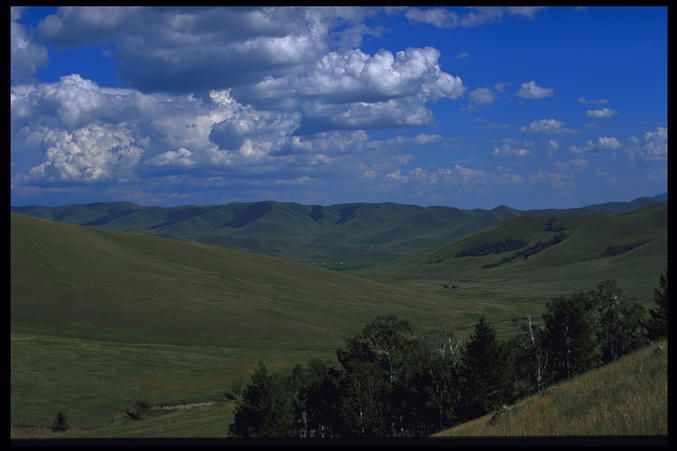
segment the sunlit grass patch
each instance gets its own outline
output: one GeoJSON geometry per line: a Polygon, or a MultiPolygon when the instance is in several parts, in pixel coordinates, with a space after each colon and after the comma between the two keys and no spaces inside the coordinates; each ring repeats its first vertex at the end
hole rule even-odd
{"type": "Polygon", "coordinates": [[[666,435],[668,415],[667,342],[663,341],[648,346],[639,351],[623,357],[617,361],[558,384],[512,405],[507,413],[501,416],[492,424],[488,424],[492,413],[433,435],[439,437],[485,436],[619,436],[666,435]]]}

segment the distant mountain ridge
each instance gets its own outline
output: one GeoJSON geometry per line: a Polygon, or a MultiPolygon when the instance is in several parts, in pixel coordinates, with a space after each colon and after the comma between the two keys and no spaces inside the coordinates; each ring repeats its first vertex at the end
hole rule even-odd
{"type": "Polygon", "coordinates": [[[598,212],[612,214],[625,213],[649,204],[668,201],[666,193],[652,197],[641,197],[628,202],[611,202],[570,209],[544,209],[518,210],[502,205],[490,210],[479,209],[465,210],[452,207],[437,206],[425,207],[392,203],[349,203],[326,206],[268,201],[219,205],[167,207],[143,206],[128,202],[114,202],[66,205],[58,207],[30,206],[11,207],[11,211],[54,221],[121,231],[158,235],[223,247],[251,251],[300,261],[336,264],[343,261],[387,261],[455,241],[513,216],[565,215],[598,212]]]}

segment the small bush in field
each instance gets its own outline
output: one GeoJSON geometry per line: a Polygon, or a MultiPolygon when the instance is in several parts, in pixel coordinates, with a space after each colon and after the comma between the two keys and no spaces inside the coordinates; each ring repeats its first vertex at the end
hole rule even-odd
{"type": "Polygon", "coordinates": [[[69,427],[65,413],[63,411],[59,411],[56,415],[52,426],[51,429],[56,432],[64,431],[68,429],[69,427]]]}

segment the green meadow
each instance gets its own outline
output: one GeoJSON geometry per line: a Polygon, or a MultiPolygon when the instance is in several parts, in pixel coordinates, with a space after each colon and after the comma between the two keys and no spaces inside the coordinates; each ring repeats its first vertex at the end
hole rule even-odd
{"type": "Polygon", "coordinates": [[[504,338],[517,332],[517,320],[527,314],[539,317],[547,300],[593,288],[601,279],[615,279],[623,290],[650,308],[659,274],[667,269],[667,203],[657,203],[618,215],[598,212],[556,216],[553,224],[569,235],[566,239],[526,258],[518,258],[485,270],[481,266],[500,260],[516,251],[476,256],[455,257],[458,253],[483,243],[522,238],[531,245],[549,240],[555,232],[546,229],[549,216],[513,216],[451,243],[378,265],[348,265],[340,271],[267,255],[156,236],[58,222],[11,213],[11,437],[225,437],[235,403],[225,396],[237,381],[246,381],[259,360],[272,369],[285,369],[313,358],[335,361],[335,350],[376,316],[391,314],[410,320],[417,334],[427,333],[440,321],[447,322],[460,336],[468,333],[482,314],[504,338]],[[139,400],[151,406],[181,403],[210,403],[206,407],[148,411],[141,420],[131,420],[124,412],[139,400]],[[58,434],[47,430],[59,409],[66,413],[71,429],[58,434]],[[605,249],[639,242],[643,243],[619,255],[599,257],[605,249]]]}

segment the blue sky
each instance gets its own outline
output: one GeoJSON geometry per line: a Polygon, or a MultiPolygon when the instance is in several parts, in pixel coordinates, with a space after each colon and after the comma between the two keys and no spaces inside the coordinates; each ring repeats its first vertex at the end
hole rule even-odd
{"type": "Polygon", "coordinates": [[[667,7],[411,7],[271,8],[213,7],[181,8],[73,7],[11,7],[11,204],[57,205],[110,201],[129,201],[144,205],[200,205],[267,200],[325,205],[348,202],[390,202],[489,209],[502,204],[517,208],[574,207],[667,192],[667,7]]]}

